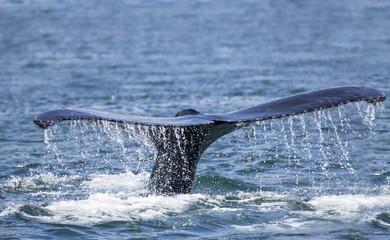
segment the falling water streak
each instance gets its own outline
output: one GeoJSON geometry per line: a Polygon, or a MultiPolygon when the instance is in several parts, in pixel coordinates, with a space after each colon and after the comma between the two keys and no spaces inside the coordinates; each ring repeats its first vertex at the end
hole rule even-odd
{"type": "Polygon", "coordinates": [[[291,150],[292,146],[290,145],[288,140],[288,136],[285,125],[285,119],[281,119],[281,132],[283,135],[283,141],[286,147],[286,149],[284,153],[286,155],[287,161],[288,166],[286,170],[287,174],[289,174],[290,173],[292,164],[291,159],[291,150]]]}
{"type": "MultiPolygon", "coordinates": [[[[79,121],[79,129],[81,130],[81,134],[83,137],[83,144],[85,145],[89,145],[88,137],[87,132],[88,134],[88,127],[85,121],[81,121],[80,123],[79,121]]],[[[89,155],[88,148],[84,147],[82,151],[80,152],[82,156],[83,161],[84,160],[88,159],[90,154],[89,155]]]]}
{"type": "Polygon", "coordinates": [[[97,139],[97,144],[95,146],[95,153],[94,157],[97,158],[99,157],[100,147],[101,146],[103,145],[103,139],[100,133],[102,132],[101,126],[102,126],[100,121],[94,121],[93,124],[93,131],[98,134],[97,135],[96,137],[97,139]]]}
{"type": "MultiPolygon", "coordinates": [[[[270,152],[269,145],[269,137],[267,133],[268,132],[267,125],[268,123],[272,123],[271,119],[270,121],[257,121],[251,124],[249,128],[245,128],[245,135],[248,136],[250,145],[249,146],[251,150],[251,154],[250,163],[256,170],[256,177],[260,186],[264,185],[263,184],[263,174],[264,164],[257,165],[258,161],[252,161],[255,159],[259,159],[261,163],[267,164],[267,152],[270,152]]],[[[268,156],[268,160],[270,160],[270,156],[268,156]]]]}
{"type": "Polygon", "coordinates": [[[81,143],[80,150],[81,154],[82,152],[83,160],[88,161],[93,157],[93,152],[91,151],[96,148],[95,146],[97,142],[101,146],[103,145],[96,140],[97,136],[96,133],[97,129],[96,127],[96,123],[92,121],[82,121],[82,120],[78,122],[79,126],[80,131],[81,129],[81,135],[83,140],[81,143]]]}
{"type": "Polygon", "coordinates": [[[44,130],[44,141],[46,145],[46,150],[48,154],[52,154],[56,157],[55,158],[60,165],[63,165],[62,160],[58,152],[56,143],[54,142],[53,141],[53,132],[56,132],[58,128],[56,127],[58,126],[54,126],[53,128],[47,129],[44,130]]]}
{"type": "Polygon", "coordinates": [[[285,129],[284,119],[281,119],[280,124],[281,122],[281,130],[280,130],[283,135],[283,139],[287,149],[290,149],[290,146],[288,142],[288,137],[286,132],[285,129]]]}
{"type": "Polygon", "coordinates": [[[375,135],[375,131],[374,130],[375,126],[374,121],[375,120],[376,108],[374,105],[370,104],[361,103],[357,102],[355,105],[357,109],[359,115],[365,127],[366,126],[367,126],[370,132],[370,134],[369,136],[375,135]]]}
{"type": "MultiPolygon", "coordinates": [[[[130,127],[126,125],[104,121],[95,121],[75,120],[70,122],[70,127],[62,129],[61,134],[56,134],[55,138],[60,137],[61,140],[66,140],[73,139],[66,145],[62,145],[59,147],[74,147],[73,152],[83,160],[81,161],[76,158],[65,157],[72,160],[72,164],[79,166],[76,171],[82,171],[86,172],[90,171],[103,170],[108,173],[112,170],[117,171],[119,166],[115,167],[118,163],[121,163],[120,169],[127,171],[130,169],[136,171],[149,169],[150,164],[145,164],[141,168],[141,163],[154,158],[155,154],[154,145],[148,140],[143,137],[143,129],[137,126],[130,127]],[[134,151],[130,150],[129,146],[134,146],[134,151]]],[[[61,160],[59,152],[57,149],[56,141],[53,141],[53,132],[58,126],[53,126],[45,132],[45,140],[49,153],[60,162],[61,160]]]]}
{"type": "Polygon", "coordinates": [[[120,151],[122,166],[126,171],[129,171],[129,165],[134,163],[137,165],[134,170],[138,171],[145,170],[141,168],[141,161],[148,160],[147,153],[150,152],[154,152],[150,150],[155,148],[153,145],[146,137],[147,134],[146,129],[139,125],[122,124],[114,123],[106,123],[105,126],[104,131],[108,136],[110,140],[118,149],[120,151]],[[137,148],[133,151],[129,151],[129,150],[125,143],[126,139],[129,143],[129,144],[137,148]]]}
{"type": "MultiPolygon", "coordinates": [[[[267,132],[268,132],[266,124],[269,122],[263,121],[261,122],[256,122],[256,125],[253,125],[253,134],[255,142],[255,144],[261,144],[260,140],[261,141],[262,141],[265,146],[268,146],[269,144],[269,139],[267,132]],[[256,132],[256,127],[258,127],[262,133],[258,139],[256,132]],[[262,124],[262,129],[261,127],[262,124]]],[[[261,151],[258,151],[257,156],[257,158],[261,160],[262,158],[264,163],[266,162],[266,159],[265,158],[267,154],[264,154],[265,151],[268,151],[268,149],[261,149],[261,151]]],[[[261,176],[264,169],[263,165],[260,165],[260,172],[261,174],[259,178],[258,176],[260,186],[263,185],[263,179],[261,176]]],[[[270,125],[272,125],[272,121],[269,121],[270,125]]],[[[256,164],[256,162],[253,163],[256,164]]],[[[252,146],[255,147],[257,146],[252,146]]]]}
{"type": "MultiPolygon", "coordinates": [[[[101,123],[103,127],[102,129],[104,134],[107,135],[110,145],[114,146],[113,150],[109,151],[108,149],[107,152],[105,162],[108,167],[112,160],[116,162],[121,162],[122,164],[122,169],[126,169],[127,167],[125,163],[127,159],[127,157],[125,153],[126,149],[123,142],[123,137],[121,133],[118,128],[118,124],[104,121],[101,122],[101,123]],[[116,152],[119,152],[119,157],[117,156],[116,152]]],[[[106,147],[102,145],[101,147],[106,147]]]]}
{"type": "Polygon", "coordinates": [[[288,116],[287,122],[288,120],[290,133],[291,146],[295,146],[295,133],[293,129],[293,118],[295,117],[291,116],[289,118],[288,116]]]}
{"type": "MultiPolygon", "coordinates": [[[[136,125],[125,124],[124,127],[126,133],[127,131],[127,137],[128,141],[136,146],[137,146],[134,152],[138,153],[137,154],[136,156],[131,159],[128,160],[131,160],[136,161],[137,167],[136,165],[136,170],[144,170],[142,169],[141,168],[141,162],[152,159],[154,159],[156,154],[156,151],[152,142],[146,138],[146,130],[141,127],[142,126],[136,125]],[[153,153],[151,158],[149,153],[153,153]]],[[[156,127],[152,127],[151,130],[152,132],[156,133],[156,127]]],[[[129,150],[128,153],[129,155],[129,150]]]]}
{"type": "Polygon", "coordinates": [[[309,173],[309,177],[312,188],[315,188],[316,184],[316,180],[313,173],[315,168],[313,156],[312,151],[312,144],[311,144],[309,132],[307,128],[308,125],[305,120],[305,117],[308,117],[308,114],[302,114],[304,115],[299,115],[299,120],[302,131],[303,137],[300,143],[301,146],[303,146],[303,150],[304,160],[305,161],[307,162],[308,166],[312,166],[306,171],[309,173]]]}
{"type": "MultiPolygon", "coordinates": [[[[265,160],[262,152],[266,150],[261,149],[258,151],[255,150],[256,146],[259,144],[256,132],[256,126],[257,125],[258,127],[260,123],[258,122],[257,121],[255,126],[254,124],[252,127],[253,133],[254,142],[255,142],[253,146],[251,146],[252,152],[254,152],[256,155],[254,160],[256,159],[260,159],[260,163],[261,161],[265,162],[267,160],[265,160]]],[[[261,163],[260,166],[256,167],[256,177],[254,178],[258,179],[258,183],[260,187],[261,186],[263,185],[263,180],[262,175],[264,167],[261,163]]],[[[256,165],[256,161],[253,161],[253,165],[256,165]]],[[[264,140],[264,144],[266,142],[265,138],[264,140]]]]}
{"type": "Polygon", "coordinates": [[[330,111],[328,111],[327,114],[327,118],[330,122],[334,131],[334,134],[336,138],[336,143],[339,147],[341,152],[342,159],[339,159],[338,162],[341,167],[344,168],[346,167],[351,174],[355,174],[355,171],[351,165],[349,161],[350,161],[350,159],[348,151],[346,149],[348,142],[346,139],[344,147],[343,143],[340,138],[338,129],[334,122],[332,117],[330,113],[330,111]],[[345,165],[344,163],[345,161],[345,165]]]}
{"type": "Polygon", "coordinates": [[[376,104],[376,111],[380,114],[378,115],[383,115],[385,110],[385,106],[383,102],[379,102],[377,103],[376,104]]]}
{"type": "Polygon", "coordinates": [[[364,121],[369,128],[370,128],[371,132],[373,132],[372,129],[373,131],[375,116],[375,106],[374,106],[370,104],[367,107],[365,116],[364,121]]]}
{"type": "Polygon", "coordinates": [[[327,169],[328,166],[327,157],[323,147],[324,145],[324,141],[325,141],[322,130],[321,121],[322,120],[321,115],[322,117],[321,111],[319,111],[314,113],[314,121],[316,125],[317,129],[319,133],[319,143],[317,143],[317,145],[321,154],[324,157],[318,161],[320,161],[320,166],[322,170],[322,174],[325,179],[329,178],[329,173],[327,169]]]}
{"type": "Polygon", "coordinates": [[[289,124],[290,138],[290,143],[292,147],[293,153],[292,151],[294,161],[298,163],[299,162],[299,158],[296,156],[298,155],[300,151],[299,147],[296,142],[299,138],[296,136],[299,136],[299,130],[294,128],[294,119],[298,118],[296,117],[298,116],[290,116],[287,120],[289,124]]]}
{"type": "MultiPolygon", "coordinates": [[[[279,141],[279,137],[282,133],[284,138],[285,137],[284,132],[283,123],[281,119],[271,119],[270,126],[271,131],[272,136],[269,141],[268,144],[276,146],[273,152],[273,153],[269,155],[268,160],[273,161],[273,167],[276,169],[280,168],[279,167],[279,162],[282,158],[281,159],[280,147],[283,143],[279,141]]],[[[280,176],[278,172],[275,176],[276,179],[279,180],[279,183],[282,184],[282,181],[280,176]]]]}
{"type": "Polygon", "coordinates": [[[355,104],[357,108],[359,116],[362,118],[360,119],[364,119],[363,113],[361,109],[360,103],[358,102],[355,103],[355,104]]]}
{"type": "Polygon", "coordinates": [[[346,111],[344,106],[339,106],[337,107],[338,115],[340,120],[341,130],[343,133],[347,133],[350,132],[354,134],[355,134],[355,130],[353,129],[351,125],[351,121],[349,117],[347,116],[346,111]]]}
{"type": "Polygon", "coordinates": [[[285,153],[288,160],[288,167],[287,172],[290,172],[290,166],[292,165],[291,160],[290,154],[291,152],[291,147],[293,147],[289,144],[288,137],[289,137],[287,131],[286,132],[285,121],[287,120],[283,119],[281,121],[282,128],[281,126],[281,132],[283,135],[283,141],[286,147],[286,149],[285,153]]]}
{"type": "Polygon", "coordinates": [[[105,139],[102,135],[101,133],[105,133],[105,121],[98,121],[98,125],[97,123],[98,128],[99,128],[97,133],[98,137],[98,143],[97,145],[95,157],[99,157],[100,152],[101,153],[105,153],[105,155],[103,158],[104,164],[105,166],[109,166],[111,162],[111,156],[109,151],[105,151],[103,150],[103,146],[105,146],[105,139]]]}
{"type": "MultiPolygon", "coordinates": [[[[146,148],[140,143],[139,139],[141,136],[136,137],[138,136],[134,133],[140,128],[137,126],[132,125],[126,124],[124,126],[124,131],[127,132],[127,140],[133,143],[137,146],[140,146],[136,148],[136,152],[138,156],[137,167],[136,165],[137,170],[139,170],[141,166],[141,162],[145,157],[142,150],[146,148]]],[[[135,161],[134,157],[133,159],[129,156],[129,151],[126,151],[128,154],[126,157],[128,161],[135,161]]],[[[127,171],[128,171],[127,167],[126,170],[127,171]]]]}
{"type": "Polygon", "coordinates": [[[116,121],[113,125],[113,133],[114,133],[113,137],[115,142],[119,145],[121,151],[122,159],[119,161],[126,162],[130,159],[128,159],[127,150],[124,144],[124,140],[122,132],[119,128],[118,124],[116,121]]]}
{"type": "MultiPolygon", "coordinates": [[[[258,122],[256,122],[250,126],[252,127],[250,128],[252,133],[251,134],[252,137],[248,138],[250,139],[250,146],[252,150],[258,142],[257,140],[257,136],[256,131],[258,127],[261,124],[258,122]]],[[[261,157],[261,153],[260,155],[257,157],[261,157]]]]}
{"type": "MultiPolygon", "coordinates": [[[[236,138],[234,139],[235,143],[234,146],[235,152],[239,151],[239,149],[241,149],[244,143],[241,140],[241,138],[236,138]]],[[[236,131],[235,130],[233,134],[240,134],[240,131],[237,131],[237,130],[241,129],[245,129],[243,130],[246,131],[248,130],[245,128],[242,127],[244,127],[244,123],[237,123],[236,126],[236,131]]],[[[246,133],[248,132],[246,132],[244,132],[246,133]]]]}
{"type": "MultiPolygon", "coordinates": [[[[333,148],[329,151],[329,146],[333,146],[332,141],[342,154],[342,158],[338,160],[338,165],[347,170],[351,175],[356,173],[350,162],[350,158],[348,150],[349,145],[348,140],[343,139],[343,133],[350,132],[354,132],[349,119],[345,112],[344,107],[338,107],[336,112],[331,112],[331,110],[325,110],[296,116],[283,119],[273,119],[268,121],[256,122],[248,128],[244,128],[249,139],[251,149],[255,149],[259,146],[267,146],[272,145],[274,151],[267,149],[254,150],[262,162],[266,163],[265,155],[274,162],[274,169],[278,168],[278,164],[283,164],[281,160],[287,160],[288,167],[287,172],[295,171],[295,176],[296,184],[300,183],[298,177],[304,176],[297,168],[300,161],[314,160],[312,170],[309,166],[309,172],[315,172],[315,163],[317,162],[321,168],[322,180],[326,180],[321,185],[333,179],[329,176],[328,169],[332,153],[333,148]],[[313,126],[317,131],[312,132],[310,126],[311,121],[306,121],[311,115],[314,119],[313,126]],[[278,146],[281,146],[281,152],[286,154],[284,158],[279,158],[278,146]],[[317,155],[323,156],[323,159],[311,159],[317,155]],[[315,143],[313,141],[316,137],[320,140],[315,143]],[[329,136],[334,136],[334,138],[328,139],[329,136]],[[294,117],[299,120],[294,122],[294,117]],[[318,150],[321,154],[315,154],[318,150]],[[273,154],[264,154],[264,152],[269,153],[273,154]],[[332,113],[336,113],[332,117],[332,113]],[[315,146],[319,146],[317,150],[315,146]],[[290,161],[294,158],[294,162],[290,161]]],[[[152,158],[145,158],[145,148],[154,148],[153,144],[149,141],[145,141],[145,130],[142,126],[126,125],[126,123],[122,129],[122,125],[110,123],[105,121],[92,122],[79,120],[77,121],[71,121],[71,126],[68,135],[75,139],[80,146],[83,159],[90,157],[90,149],[96,149],[98,153],[102,147],[106,147],[108,141],[118,147],[115,151],[119,152],[125,162],[133,162],[137,164],[139,170],[142,158],[150,160],[152,158]],[[133,151],[129,151],[125,139],[129,140],[132,143],[136,143],[138,158],[131,155],[133,151]],[[94,136],[98,141],[93,141],[94,136]],[[96,143],[100,146],[96,148],[96,143]]],[[[55,126],[45,131],[45,142],[52,155],[61,163],[61,160],[56,143],[53,139],[53,131],[57,131],[55,126]]],[[[357,105],[360,110],[359,116],[370,128],[375,117],[375,108],[369,105],[366,110],[361,105],[357,105]]],[[[108,166],[117,154],[107,151],[104,159],[108,166]]],[[[167,138],[165,129],[162,127],[155,127],[151,130],[155,135],[158,131],[163,138],[167,138]]],[[[183,128],[174,128],[173,134],[179,139],[183,136],[183,128]]],[[[311,179],[314,187],[315,175],[307,176],[311,179]]],[[[244,147],[248,145],[242,142],[240,138],[237,138],[239,143],[244,147]]],[[[178,141],[178,150],[183,151],[180,141],[178,141]]],[[[253,161],[253,165],[257,162],[253,161]]]]}
{"type": "MultiPolygon", "coordinates": [[[[275,129],[274,128],[274,120],[269,120],[271,121],[263,121],[263,130],[262,130],[264,137],[263,135],[264,142],[267,146],[272,143],[272,142],[274,138],[275,129]],[[267,129],[267,125],[268,123],[268,127],[267,129]]],[[[259,141],[263,140],[261,138],[257,140],[259,141]]],[[[270,158],[269,156],[268,159],[270,158]]],[[[278,147],[277,145],[276,147],[278,147]]]]}
{"type": "MultiPolygon", "coordinates": [[[[292,116],[288,117],[287,121],[289,124],[290,137],[291,151],[290,155],[292,155],[292,157],[294,164],[294,169],[297,169],[300,165],[300,161],[298,156],[300,155],[300,151],[299,146],[296,145],[296,137],[297,135],[293,127],[294,125],[294,118],[296,118],[296,116],[292,116]]],[[[295,176],[295,184],[298,185],[299,185],[299,175],[296,171],[295,176]]]]}
{"type": "Polygon", "coordinates": [[[257,154],[257,158],[261,158],[261,154],[258,154],[258,153],[262,151],[255,151],[255,147],[256,148],[258,144],[257,140],[256,131],[257,130],[260,123],[258,122],[254,122],[244,129],[245,136],[248,136],[249,144],[249,145],[251,156],[247,156],[245,159],[246,163],[249,159],[251,163],[254,153],[256,153],[257,154]]]}
{"type": "MultiPolygon", "coordinates": [[[[264,138],[265,143],[266,142],[268,141],[267,126],[265,121],[262,122],[263,126],[264,138]]],[[[272,121],[269,121],[270,127],[271,130],[272,128],[272,121]]]]}
{"type": "Polygon", "coordinates": [[[303,133],[304,136],[301,142],[301,144],[303,147],[305,153],[307,153],[307,159],[310,160],[312,159],[311,146],[312,148],[311,143],[309,140],[309,133],[307,129],[306,130],[306,125],[305,118],[304,120],[305,115],[299,115],[299,118],[303,133]]]}
{"type": "Polygon", "coordinates": [[[281,121],[277,120],[272,119],[270,123],[270,127],[272,135],[273,137],[269,140],[277,143],[275,147],[276,152],[275,159],[278,160],[279,158],[279,145],[277,141],[278,141],[278,136],[277,138],[276,133],[279,133],[279,131],[276,126],[275,128],[275,123],[273,122],[278,121],[280,121],[277,123],[281,123],[279,122],[281,121]]]}

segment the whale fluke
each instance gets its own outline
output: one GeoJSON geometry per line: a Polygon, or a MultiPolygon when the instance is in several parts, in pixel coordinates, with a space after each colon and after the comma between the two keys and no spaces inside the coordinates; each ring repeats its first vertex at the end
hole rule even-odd
{"type": "Polygon", "coordinates": [[[219,138],[235,130],[248,125],[252,122],[295,115],[337,106],[351,102],[364,101],[374,104],[385,100],[386,96],[382,91],[369,86],[343,86],[306,92],[226,113],[218,114],[204,114],[192,109],[180,110],[175,117],[153,117],[139,116],[113,112],[80,108],[62,108],[48,110],[34,117],[34,123],[45,129],[61,121],[82,119],[96,121],[100,120],[135,125],[134,131],[150,139],[154,144],[158,152],[149,183],[150,190],[155,193],[160,194],[187,193],[191,191],[197,164],[202,154],[209,145],[219,138]]]}

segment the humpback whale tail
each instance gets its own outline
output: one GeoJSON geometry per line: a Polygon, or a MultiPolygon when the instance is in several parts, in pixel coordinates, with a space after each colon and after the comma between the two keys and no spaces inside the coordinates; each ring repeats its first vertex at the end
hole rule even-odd
{"type": "Polygon", "coordinates": [[[158,152],[149,182],[150,191],[158,194],[187,193],[191,191],[193,181],[198,161],[207,147],[219,138],[239,128],[246,126],[252,122],[295,115],[337,106],[351,102],[364,101],[375,104],[386,99],[385,93],[370,86],[345,86],[341,87],[329,88],[302,93],[279,99],[262,104],[222,114],[202,114],[192,109],[181,110],[175,117],[149,117],[80,108],[62,108],[49,110],[35,116],[34,123],[44,129],[64,120],[77,120],[77,119],[110,121],[134,125],[134,131],[150,139],[155,146],[158,152]]]}

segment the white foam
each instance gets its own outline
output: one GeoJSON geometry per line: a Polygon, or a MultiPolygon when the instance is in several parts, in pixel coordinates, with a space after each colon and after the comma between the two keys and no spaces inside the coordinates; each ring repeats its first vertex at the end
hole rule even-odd
{"type": "MultiPolygon", "coordinates": [[[[334,228],[333,224],[336,220],[342,229],[344,224],[355,223],[360,223],[364,224],[376,220],[377,214],[382,212],[386,209],[390,208],[390,195],[379,195],[373,196],[361,194],[355,195],[336,195],[315,197],[306,203],[312,207],[312,210],[298,211],[291,211],[287,204],[283,204],[283,201],[273,201],[262,203],[259,208],[261,212],[268,213],[277,210],[289,212],[290,217],[268,221],[263,223],[258,223],[250,225],[232,225],[236,230],[246,232],[254,232],[265,233],[270,232],[284,234],[286,233],[291,234],[297,233],[302,234],[325,233],[334,228]],[[320,229],[318,226],[322,226],[320,229]]],[[[383,223],[379,221],[382,225],[387,227],[388,223],[383,223]]],[[[277,195],[275,200],[280,199],[277,195]]],[[[251,201],[249,197],[246,201],[251,201]]]]}
{"type": "Polygon", "coordinates": [[[164,219],[172,214],[184,211],[189,206],[200,198],[200,195],[187,195],[165,196],[134,196],[123,193],[92,193],[87,199],[81,200],[69,200],[54,202],[45,208],[52,213],[53,216],[48,216],[40,217],[41,220],[51,222],[88,225],[114,221],[148,220],[155,219],[164,219]]]}
{"type": "Polygon", "coordinates": [[[64,223],[71,224],[90,225],[113,221],[149,220],[156,219],[164,219],[173,214],[185,211],[192,204],[197,202],[203,196],[200,194],[191,194],[167,196],[144,195],[147,191],[147,182],[150,175],[146,173],[134,174],[129,172],[115,175],[92,175],[92,179],[83,183],[83,188],[90,193],[87,198],[79,200],[63,200],[51,203],[44,208],[51,213],[51,216],[39,216],[38,218],[42,221],[54,223],[64,223]]]}
{"type": "Polygon", "coordinates": [[[343,221],[365,221],[368,219],[363,219],[362,216],[367,215],[367,217],[372,217],[372,214],[369,213],[373,211],[380,208],[386,208],[390,207],[390,195],[384,195],[372,196],[361,194],[355,195],[337,195],[317,197],[314,198],[310,201],[308,203],[315,207],[316,210],[314,214],[319,217],[334,218],[343,221]]]}
{"type": "Polygon", "coordinates": [[[127,192],[136,194],[145,193],[147,190],[148,179],[150,174],[146,172],[143,172],[138,174],[134,174],[131,172],[124,172],[126,173],[107,175],[108,174],[91,175],[91,180],[83,183],[83,186],[91,192],[106,192],[110,193],[123,192],[127,192]]]}
{"type": "Polygon", "coordinates": [[[12,215],[18,213],[28,218],[33,218],[43,222],[72,224],[83,225],[90,225],[114,221],[150,220],[155,219],[165,219],[172,215],[185,211],[193,204],[204,198],[202,194],[188,194],[168,196],[147,195],[148,191],[148,182],[150,174],[145,172],[137,174],[128,172],[117,174],[107,174],[91,175],[89,179],[82,182],[76,192],[81,192],[87,194],[81,199],[64,199],[62,190],[56,191],[49,190],[53,186],[62,185],[66,186],[70,181],[78,177],[58,177],[53,174],[49,173],[24,178],[16,177],[11,178],[5,186],[13,191],[24,191],[39,190],[40,195],[56,195],[48,205],[39,206],[48,213],[43,216],[33,216],[20,211],[20,207],[26,205],[22,202],[16,203],[10,203],[0,212],[0,216],[12,215]],[[49,192],[41,191],[47,187],[49,192]]]}

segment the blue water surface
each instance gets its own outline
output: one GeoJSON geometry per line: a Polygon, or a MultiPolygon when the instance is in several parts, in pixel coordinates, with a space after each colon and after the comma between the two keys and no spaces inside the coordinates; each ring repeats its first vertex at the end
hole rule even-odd
{"type": "Polygon", "coordinates": [[[152,143],[133,133],[128,128],[111,123],[78,121],[64,122],[44,131],[32,123],[33,116],[47,109],[61,107],[82,107],[148,116],[174,116],[180,109],[193,108],[202,113],[220,113],[230,111],[301,92],[342,85],[370,85],[390,93],[390,2],[385,0],[311,1],[223,1],[219,0],[157,1],[122,0],[118,1],[87,1],[0,0],[0,239],[177,239],[188,238],[211,239],[388,239],[390,235],[390,141],[388,100],[374,107],[366,103],[351,104],[305,115],[257,123],[221,138],[208,148],[199,162],[192,193],[168,196],[150,195],[147,186],[156,153],[152,143]]]}

